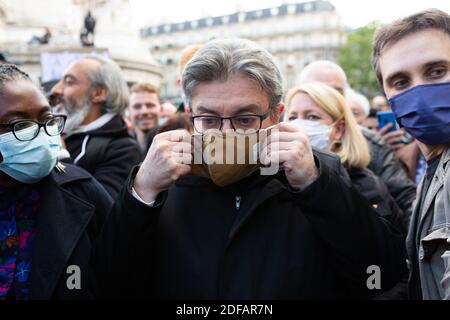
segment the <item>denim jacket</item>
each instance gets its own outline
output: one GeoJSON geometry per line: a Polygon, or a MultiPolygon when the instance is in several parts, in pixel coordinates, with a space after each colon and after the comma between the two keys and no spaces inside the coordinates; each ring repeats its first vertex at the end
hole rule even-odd
{"type": "MultiPolygon", "coordinates": [[[[413,212],[407,240],[407,248],[410,260],[410,297],[413,299],[429,299],[434,300],[443,299],[450,300],[450,146],[443,153],[439,164],[422,205],[419,204],[420,195],[413,204],[413,212]]],[[[423,178],[418,190],[419,196],[423,190],[423,178]]]]}

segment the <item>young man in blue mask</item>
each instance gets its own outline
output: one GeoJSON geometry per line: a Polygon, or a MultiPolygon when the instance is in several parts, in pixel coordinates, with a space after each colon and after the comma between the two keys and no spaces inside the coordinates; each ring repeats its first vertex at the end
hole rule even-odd
{"type": "Polygon", "coordinates": [[[85,299],[92,298],[94,294],[91,284],[93,279],[90,275],[91,253],[94,241],[112,205],[112,200],[101,185],[84,170],[75,166],[58,164],[58,156],[60,149],[60,134],[64,128],[65,116],[52,114],[51,109],[45,97],[26,74],[13,65],[3,63],[0,67],[0,261],[0,300],[69,299],[85,299]]]}
{"type": "Polygon", "coordinates": [[[418,189],[418,196],[414,206],[407,242],[411,270],[410,285],[410,294],[412,299],[450,299],[450,120],[450,15],[438,10],[429,10],[408,17],[379,29],[374,37],[374,68],[387,96],[399,124],[416,139],[427,162],[427,171],[418,189]]]}

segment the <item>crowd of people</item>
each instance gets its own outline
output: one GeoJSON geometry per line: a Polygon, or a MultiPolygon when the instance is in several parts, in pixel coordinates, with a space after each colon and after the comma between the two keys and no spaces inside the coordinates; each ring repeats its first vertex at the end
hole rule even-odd
{"type": "Polygon", "coordinates": [[[271,54],[253,41],[235,38],[217,39],[187,47],[180,55],[179,84],[184,103],[178,107],[161,101],[159,89],[150,83],[137,83],[129,88],[117,63],[107,58],[87,55],[73,62],[51,90],[51,103],[29,76],[13,64],[0,63],[0,300],[134,298],[190,300],[201,299],[450,299],[450,15],[433,8],[380,27],[374,35],[373,64],[383,94],[370,99],[349,86],[346,72],[333,61],[314,61],[304,67],[294,88],[284,88],[281,73],[271,54]],[[397,121],[382,127],[378,122],[380,113],[392,114],[397,121]],[[381,274],[372,286],[368,279],[373,267],[381,274]]]}

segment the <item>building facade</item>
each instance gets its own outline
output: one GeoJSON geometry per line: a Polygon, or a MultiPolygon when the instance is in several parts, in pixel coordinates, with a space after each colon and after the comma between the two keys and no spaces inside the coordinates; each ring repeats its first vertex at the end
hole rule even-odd
{"type": "Polygon", "coordinates": [[[332,4],[327,1],[318,0],[310,2],[291,4],[284,4],[277,7],[245,12],[237,12],[233,14],[177,23],[160,25],[148,27],[141,30],[141,36],[148,41],[149,47],[154,57],[163,67],[164,76],[161,86],[161,96],[165,99],[171,99],[177,103],[180,99],[180,90],[177,86],[178,73],[177,68],[180,53],[183,48],[191,44],[201,44],[215,38],[230,37],[237,37],[246,38],[257,42],[273,54],[283,74],[285,89],[295,85],[296,78],[304,66],[313,61],[321,59],[336,60],[340,46],[346,41],[346,34],[340,17],[332,4]]]}
{"type": "Polygon", "coordinates": [[[40,81],[43,69],[41,55],[47,53],[56,51],[61,52],[90,51],[80,45],[80,32],[82,28],[84,16],[89,9],[97,20],[94,40],[96,48],[104,48],[108,50],[109,56],[119,64],[128,83],[148,82],[159,87],[163,75],[162,68],[156,61],[139,35],[139,29],[131,24],[133,20],[129,0],[19,0],[0,0],[0,52],[6,54],[10,62],[16,63],[36,81],[40,81]],[[52,35],[48,44],[30,44],[29,42],[33,35],[41,36],[45,28],[49,28],[52,35]]]}

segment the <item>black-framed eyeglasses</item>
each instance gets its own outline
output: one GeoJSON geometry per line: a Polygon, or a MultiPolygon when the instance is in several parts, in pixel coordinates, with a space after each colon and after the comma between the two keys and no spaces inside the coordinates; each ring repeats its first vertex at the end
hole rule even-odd
{"type": "Polygon", "coordinates": [[[256,131],[260,130],[262,126],[262,122],[269,116],[270,111],[269,111],[261,115],[251,114],[245,114],[232,116],[228,117],[224,117],[209,115],[195,115],[191,117],[192,122],[195,130],[199,133],[203,133],[211,129],[222,130],[224,120],[229,120],[233,129],[238,132],[249,132],[256,131]]]}
{"type": "Polygon", "coordinates": [[[46,133],[50,136],[56,136],[62,133],[65,123],[67,116],[65,115],[53,115],[44,122],[39,122],[32,120],[17,120],[7,124],[0,124],[0,128],[5,128],[10,129],[13,133],[16,139],[20,141],[29,141],[35,139],[38,135],[42,126],[46,133]]]}

